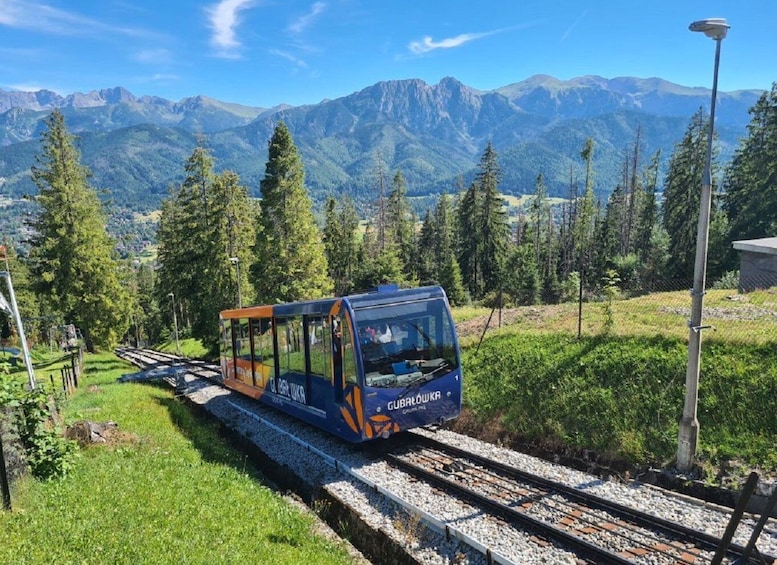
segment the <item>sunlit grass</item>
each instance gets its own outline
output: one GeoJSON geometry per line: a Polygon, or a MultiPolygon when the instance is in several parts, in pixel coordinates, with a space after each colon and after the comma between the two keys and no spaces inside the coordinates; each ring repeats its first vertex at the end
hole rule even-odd
{"type": "MultiPolygon", "coordinates": [[[[182,356],[192,359],[198,359],[205,358],[208,354],[207,350],[200,341],[192,338],[179,339],[180,352],[182,356]]],[[[176,344],[174,339],[155,345],[154,349],[164,352],[175,354],[177,354],[176,344]]]]}
{"type": "MultiPolygon", "coordinates": [[[[705,335],[705,339],[710,339],[757,344],[769,343],[777,339],[777,294],[770,290],[759,291],[742,295],[732,290],[708,290],[704,299],[703,325],[711,326],[705,335]]],[[[633,298],[615,300],[612,304],[612,336],[657,336],[687,339],[689,332],[688,321],[690,317],[691,300],[688,290],[650,294],[633,298]]],[[[563,304],[528,306],[505,309],[501,312],[502,327],[498,329],[499,311],[495,312],[489,325],[489,334],[494,330],[504,333],[558,333],[578,335],[579,309],[577,302],[563,304]]],[[[582,321],[580,328],[582,335],[599,335],[604,331],[606,318],[605,302],[584,302],[582,306],[582,321]]],[[[452,309],[457,325],[481,317],[483,326],[492,309],[465,307],[452,309]]],[[[471,330],[462,336],[462,343],[466,344],[473,339],[471,330]]]]}
{"type": "MultiPolygon", "coordinates": [[[[463,351],[465,403],[485,430],[500,430],[529,442],[559,444],[584,449],[592,449],[639,464],[671,465],[676,450],[677,426],[683,407],[691,299],[688,291],[675,291],[613,301],[611,314],[607,314],[605,302],[583,302],[581,336],[578,340],[578,303],[527,306],[494,312],[487,332],[483,330],[492,310],[468,308],[454,311],[463,351]],[[612,316],[612,327],[606,325],[608,315],[612,316]]],[[[777,469],[777,451],[773,448],[777,433],[773,417],[777,386],[777,293],[771,289],[740,295],[734,290],[708,290],[704,300],[703,335],[698,411],[701,428],[698,461],[714,474],[730,459],[773,471],[777,469]]]]}
{"type": "Polygon", "coordinates": [[[108,353],[86,357],[85,375],[77,393],[65,404],[64,415],[67,422],[83,419],[117,422],[119,433],[107,444],[84,448],[72,474],[66,480],[46,482],[25,479],[15,484],[12,498],[15,511],[0,513],[0,562],[7,563],[348,563],[350,558],[340,545],[314,534],[314,519],[291,506],[266,486],[244,455],[230,448],[218,434],[216,424],[199,420],[165,387],[145,384],[117,383],[119,375],[137,370],[108,353]]]}

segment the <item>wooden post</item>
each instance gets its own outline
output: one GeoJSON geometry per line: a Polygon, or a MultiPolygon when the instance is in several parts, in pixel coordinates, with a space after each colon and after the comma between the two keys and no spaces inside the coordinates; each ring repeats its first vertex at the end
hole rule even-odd
{"type": "Polygon", "coordinates": [[[73,378],[73,382],[74,388],[78,389],[78,374],[76,362],[77,351],[73,351],[71,355],[71,363],[73,378]]]}
{"type": "Polygon", "coordinates": [[[2,508],[5,510],[11,510],[11,501],[9,484],[3,450],[2,427],[0,425],[0,490],[2,490],[2,508]]]}

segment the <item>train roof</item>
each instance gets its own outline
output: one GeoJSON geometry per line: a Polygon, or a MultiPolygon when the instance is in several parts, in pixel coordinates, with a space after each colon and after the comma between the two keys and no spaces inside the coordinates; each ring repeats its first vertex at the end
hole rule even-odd
{"type": "Polygon", "coordinates": [[[221,312],[221,318],[234,318],[257,317],[328,314],[335,303],[340,300],[347,302],[354,309],[366,308],[394,303],[445,297],[443,289],[438,286],[432,286],[404,289],[400,289],[395,285],[382,285],[373,291],[336,298],[330,298],[267,306],[256,306],[239,309],[226,310],[221,312]]]}
{"type": "Polygon", "coordinates": [[[445,295],[443,289],[438,286],[434,286],[405,289],[399,289],[395,286],[390,286],[386,287],[378,287],[377,291],[345,297],[354,309],[370,307],[399,302],[413,301],[444,297],[445,295]]]}

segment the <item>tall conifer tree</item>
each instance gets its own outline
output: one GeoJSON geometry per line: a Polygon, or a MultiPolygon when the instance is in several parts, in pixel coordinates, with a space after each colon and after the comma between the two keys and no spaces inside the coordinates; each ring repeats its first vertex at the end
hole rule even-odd
{"type": "Polygon", "coordinates": [[[691,280],[693,276],[702,179],[703,172],[706,165],[706,148],[709,120],[704,118],[701,108],[692,118],[681,142],[674,147],[664,185],[663,225],[669,236],[669,277],[691,280]]]}
{"type": "Polygon", "coordinates": [[[724,206],[729,218],[730,239],[738,240],[773,236],[777,231],[777,83],[773,83],[770,91],[764,93],[750,110],[751,120],[748,126],[748,136],[742,140],[726,172],[725,185],[725,201],[724,206]]]}
{"type": "Polygon", "coordinates": [[[251,270],[258,300],[264,303],[274,303],[319,298],[331,293],[332,287],[320,231],[314,220],[311,201],[304,183],[304,169],[300,156],[289,131],[284,123],[280,121],[268,143],[269,155],[264,177],[259,184],[262,198],[255,249],[256,261],[251,270]]]}
{"type": "Polygon", "coordinates": [[[95,346],[111,348],[115,346],[129,325],[129,302],[127,294],[120,284],[119,269],[114,242],[107,233],[105,213],[95,191],[88,183],[89,170],[80,163],[80,153],[66,127],[62,113],[55,109],[45,120],[46,130],[42,135],[42,153],[36,157],[37,164],[32,169],[32,177],[39,189],[37,200],[42,212],[30,223],[35,232],[31,239],[30,262],[34,286],[39,296],[64,317],[63,321],[74,324],[82,330],[87,347],[92,351],[95,346]]]}

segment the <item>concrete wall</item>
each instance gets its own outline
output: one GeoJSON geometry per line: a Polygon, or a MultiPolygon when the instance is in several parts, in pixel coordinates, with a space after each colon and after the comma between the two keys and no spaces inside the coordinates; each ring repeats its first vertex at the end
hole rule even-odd
{"type": "Polygon", "coordinates": [[[739,287],[740,292],[745,292],[777,286],[777,255],[761,253],[743,250],[741,254],[740,279],[739,287]]]}

